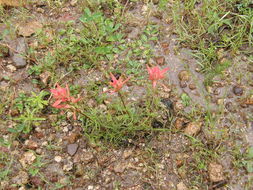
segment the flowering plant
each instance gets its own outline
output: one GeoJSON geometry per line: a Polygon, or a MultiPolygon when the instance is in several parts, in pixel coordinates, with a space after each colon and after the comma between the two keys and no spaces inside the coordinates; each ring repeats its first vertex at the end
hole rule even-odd
{"type": "Polygon", "coordinates": [[[114,88],[111,92],[111,93],[115,92],[119,92],[123,86],[130,78],[129,76],[126,80],[123,81],[123,80],[120,76],[118,80],[111,72],[110,74],[112,82],[110,82],[110,85],[114,88]]]}
{"type": "Polygon", "coordinates": [[[50,89],[50,91],[52,94],[55,101],[52,105],[52,107],[59,109],[70,109],[74,110],[73,113],[73,117],[76,121],[76,112],[73,106],[73,104],[77,103],[82,98],[74,98],[74,97],[70,95],[70,91],[68,86],[67,83],[65,88],[62,87],[58,84],[55,85],[58,86],[54,89],[50,89]]]}
{"type": "Polygon", "coordinates": [[[153,88],[156,88],[157,81],[164,78],[166,76],[164,75],[169,69],[170,68],[165,68],[161,70],[158,66],[152,67],[150,68],[147,64],[147,68],[149,75],[149,80],[153,81],[152,82],[153,88]]]}

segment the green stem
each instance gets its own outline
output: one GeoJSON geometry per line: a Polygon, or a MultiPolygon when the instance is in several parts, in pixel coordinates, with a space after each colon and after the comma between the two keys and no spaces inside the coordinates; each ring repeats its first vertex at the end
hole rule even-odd
{"type": "Polygon", "coordinates": [[[124,98],[120,91],[118,91],[118,94],[125,109],[129,117],[131,117],[131,116],[128,110],[124,101],[124,98]]]}
{"type": "Polygon", "coordinates": [[[84,113],[79,109],[75,107],[74,106],[74,111],[78,112],[79,113],[84,116],[90,120],[94,121],[91,117],[84,113]]]}

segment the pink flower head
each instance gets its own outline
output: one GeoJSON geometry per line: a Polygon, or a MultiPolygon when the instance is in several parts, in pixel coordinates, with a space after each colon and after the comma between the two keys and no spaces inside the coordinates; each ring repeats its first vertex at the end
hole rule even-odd
{"type": "MultiPolygon", "coordinates": [[[[50,89],[51,93],[52,93],[53,97],[56,101],[52,104],[52,107],[59,109],[68,109],[72,108],[70,104],[71,103],[76,103],[82,98],[75,98],[71,96],[70,95],[70,91],[68,86],[67,84],[65,88],[62,88],[60,85],[56,84],[57,88],[55,89],[50,89]]],[[[74,116],[73,114],[74,119],[76,119],[76,115],[74,111],[74,116]]]]}
{"type": "Polygon", "coordinates": [[[53,94],[53,98],[55,99],[64,101],[68,101],[70,97],[70,94],[68,85],[66,85],[66,88],[62,88],[60,85],[56,84],[57,88],[55,89],[50,89],[51,93],[53,94]]]}
{"type": "Polygon", "coordinates": [[[124,82],[123,79],[121,77],[117,80],[115,76],[111,73],[110,74],[112,81],[111,83],[110,81],[110,85],[115,89],[111,91],[114,92],[118,92],[123,86],[130,78],[129,76],[124,82]]]}
{"type": "Polygon", "coordinates": [[[163,75],[170,69],[168,68],[164,68],[163,70],[159,70],[161,69],[157,66],[150,68],[147,64],[147,68],[149,75],[149,80],[153,81],[152,82],[153,88],[155,88],[158,80],[162,79],[166,76],[163,75]]]}

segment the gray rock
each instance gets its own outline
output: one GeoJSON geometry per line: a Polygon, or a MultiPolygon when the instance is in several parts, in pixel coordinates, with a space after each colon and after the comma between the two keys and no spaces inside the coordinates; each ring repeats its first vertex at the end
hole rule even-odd
{"type": "Polygon", "coordinates": [[[67,150],[68,154],[72,156],[76,154],[74,153],[76,153],[78,148],[78,144],[68,144],[67,146],[67,150]]]}
{"type": "Polygon", "coordinates": [[[243,88],[239,86],[234,86],[233,89],[233,93],[238,96],[241,96],[243,93],[243,88]]]}
{"type": "Polygon", "coordinates": [[[13,65],[18,68],[22,68],[26,66],[27,63],[25,58],[24,55],[26,54],[27,46],[24,38],[19,38],[14,42],[13,43],[13,49],[15,50],[10,49],[10,54],[12,58],[13,62],[13,65]]]}

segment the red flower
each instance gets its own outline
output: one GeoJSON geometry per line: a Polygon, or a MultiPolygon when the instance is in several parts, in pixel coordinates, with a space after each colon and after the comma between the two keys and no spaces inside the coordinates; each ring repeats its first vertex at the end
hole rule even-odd
{"type": "Polygon", "coordinates": [[[111,73],[110,74],[112,81],[111,83],[110,81],[110,85],[114,88],[111,92],[113,93],[114,92],[118,92],[123,86],[130,78],[129,76],[124,82],[123,79],[121,77],[117,80],[115,76],[111,73]]]}
{"type": "MultiPolygon", "coordinates": [[[[52,105],[52,107],[59,109],[68,109],[72,108],[71,103],[76,103],[82,98],[75,98],[71,96],[70,95],[70,91],[68,86],[67,84],[65,88],[63,88],[57,84],[56,83],[57,88],[55,89],[50,89],[51,93],[53,94],[53,98],[56,100],[52,105]]],[[[76,115],[74,111],[73,117],[76,119],[76,115]]]]}
{"type": "Polygon", "coordinates": [[[164,68],[163,70],[159,70],[161,69],[157,66],[150,68],[147,64],[147,68],[149,75],[149,80],[153,81],[152,82],[153,88],[155,88],[158,80],[162,79],[166,76],[163,75],[170,69],[168,68],[164,68]]]}
{"type": "Polygon", "coordinates": [[[56,83],[57,88],[55,89],[50,89],[51,93],[53,94],[53,98],[57,99],[58,100],[67,101],[69,99],[70,95],[69,88],[67,84],[66,87],[67,88],[63,88],[57,84],[56,83]]]}

